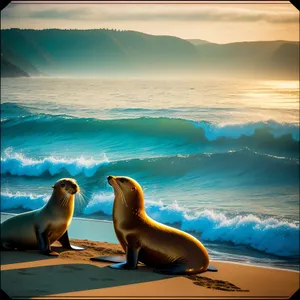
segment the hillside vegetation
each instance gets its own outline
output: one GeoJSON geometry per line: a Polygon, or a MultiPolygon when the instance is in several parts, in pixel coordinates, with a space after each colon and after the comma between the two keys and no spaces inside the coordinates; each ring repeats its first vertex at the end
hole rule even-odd
{"type": "Polygon", "coordinates": [[[1,52],[7,61],[16,66],[31,76],[48,75],[81,76],[119,74],[161,75],[194,76],[210,74],[261,76],[272,78],[299,78],[299,43],[286,41],[274,41],[246,42],[223,44],[217,44],[198,39],[186,40],[171,36],[156,36],[134,31],[122,31],[101,29],[87,30],[64,30],[56,29],[34,30],[7,29],[1,31],[1,52]]]}

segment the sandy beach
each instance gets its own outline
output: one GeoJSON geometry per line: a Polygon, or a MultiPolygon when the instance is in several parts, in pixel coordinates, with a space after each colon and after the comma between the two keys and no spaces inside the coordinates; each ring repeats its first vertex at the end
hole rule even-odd
{"type": "Polygon", "coordinates": [[[299,272],[267,268],[224,262],[214,261],[210,263],[218,268],[219,272],[207,272],[193,276],[170,276],[153,273],[153,270],[142,265],[136,270],[129,271],[115,270],[108,267],[110,263],[93,262],[89,258],[104,255],[125,255],[120,245],[103,242],[94,242],[87,240],[72,239],[72,244],[86,247],[86,251],[66,251],[57,243],[51,247],[61,255],[57,258],[47,257],[40,254],[36,251],[1,251],[1,287],[11,298],[31,298],[36,299],[40,298],[87,297],[163,297],[212,297],[217,298],[248,297],[265,297],[288,298],[295,293],[299,286],[299,272]]]}

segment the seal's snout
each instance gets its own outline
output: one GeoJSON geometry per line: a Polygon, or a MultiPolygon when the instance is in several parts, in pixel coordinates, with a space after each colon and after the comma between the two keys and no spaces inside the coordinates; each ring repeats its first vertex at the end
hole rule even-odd
{"type": "Polygon", "coordinates": [[[71,186],[69,190],[71,191],[71,195],[72,193],[73,195],[77,193],[78,191],[79,193],[79,188],[77,184],[71,183],[71,186]]]}
{"type": "Polygon", "coordinates": [[[112,185],[111,182],[111,180],[115,177],[110,175],[107,177],[107,179],[109,184],[112,185]]]}

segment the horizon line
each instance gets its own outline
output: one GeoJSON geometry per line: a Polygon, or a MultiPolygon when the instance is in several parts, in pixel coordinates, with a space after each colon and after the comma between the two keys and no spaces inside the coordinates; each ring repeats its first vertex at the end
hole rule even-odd
{"type": "Polygon", "coordinates": [[[127,31],[133,32],[142,33],[146,35],[157,36],[162,36],[175,37],[184,40],[188,41],[191,40],[200,40],[209,44],[215,44],[222,45],[238,43],[247,43],[264,42],[289,42],[300,43],[300,40],[284,40],[280,39],[272,40],[248,40],[236,41],[221,43],[211,42],[211,41],[200,38],[183,38],[173,35],[169,35],[161,34],[161,35],[145,33],[145,32],[135,30],[131,30],[110,28],[86,28],[82,29],[76,28],[43,28],[39,29],[29,28],[23,28],[11,27],[9,28],[1,28],[1,32],[3,30],[31,30],[35,31],[52,30],[57,30],[66,31],[70,30],[79,31],[100,30],[106,31],[110,31],[129,32],[127,31]]]}

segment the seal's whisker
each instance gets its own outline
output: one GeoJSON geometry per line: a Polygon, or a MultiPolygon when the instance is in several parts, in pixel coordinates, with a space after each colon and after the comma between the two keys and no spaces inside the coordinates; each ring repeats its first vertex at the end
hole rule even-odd
{"type": "Polygon", "coordinates": [[[81,186],[80,185],[80,190],[81,191],[77,192],[84,196],[86,195],[85,188],[81,186]]]}
{"type": "Polygon", "coordinates": [[[76,194],[78,195],[78,200],[79,208],[81,211],[82,206],[83,208],[87,202],[86,200],[81,193],[76,194]]]}
{"type": "Polygon", "coordinates": [[[63,204],[62,205],[63,207],[67,206],[67,205],[69,201],[69,197],[66,191],[64,194],[65,196],[63,200],[63,204]]]}
{"type": "Polygon", "coordinates": [[[77,193],[76,196],[76,201],[77,199],[76,203],[80,202],[78,203],[81,204],[82,202],[82,197],[81,193],[77,193]]]}
{"type": "Polygon", "coordinates": [[[78,194],[77,192],[76,197],[76,209],[81,210],[81,209],[83,205],[82,201],[82,197],[79,192],[78,194]]]}
{"type": "Polygon", "coordinates": [[[69,196],[67,192],[66,195],[64,205],[67,206],[69,202],[69,196]]]}
{"type": "Polygon", "coordinates": [[[76,204],[81,202],[81,200],[78,192],[77,194],[76,192],[75,196],[75,200],[76,204]]]}
{"type": "Polygon", "coordinates": [[[64,196],[61,203],[62,205],[62,207],[64,207],[64,203],[66,198],[66,196],[64,196]]]}
{"type": "Polygon", "coordinates": [[[60,202],[62,207],[64,206],[64,201],[66,197],[65,191],[62,195],[60,202]]]}
{"type": "Polygon", "coordinates": [[[81,194],[83,193],[80,194],[82,198],[85,203],[88,203],[89,202],[88,198],[89,200],[88,196],[85,195],[87,194],[81,194]]]}
{"type": "Polygon", "coordinates": [[[83,192],[79,192],[78,194],[79,200],[81,203],[86,204],[88,203],[88,198],[83,192]]]}
{"type": "Polygon", "coordinates": [[[127,208],[128,206],[128,205],[123,192],[119,186],[117,185],[116,184],[116,188],[119,194],[120,194],[120,198],[121,198],[123,205],[124,203],[127,208]]]}
{"type": "Polygon", "coordinates": [[[88,195],[84,190],[80,192],[80,193],[84,199],[88,199],[89,198],[91,193],[89,191],[88,195]]]}
{"type": "Polygon", "coordinates": [[[80,202],[83,206],[84,205],[89,202],[87,200],[80,192],[79,195],[78,194],[80,201],[80,202]]]}
{"type": "Polygon", "coordinates": [[[85,190],[83,186],[81,185],[80,184],[80,189],[78,193],[83,193],[85,190]]]}
{"type": "Polygon", "coordinates": [[[125,202],[126,207],[128,207],[128,206],[125,195],[124,194],[122,190],[121,189],[120,187],[121,192],[123,199],[124,204],[125,202]]]}
{"type": "Polygon", "coordinates": [[[79,194],[80,194],[85,197],[86,197],[86,194],[84,189],[80,190],[79,194]]]}
{"type": "Polygon", "coordinates": [[[117,186],[115,186],[116,192],[116,196],[120,196],[120,197],[122,201],[123,202],[121,194],[123,193],[121,192],[119,187],[117,186]]]}
{"type": "Polygon", "coordinates": [[[128,205],[125,197],[122,191],[121,196],[122,194],[123,203],[124,203],[127,208],[128,206],[128,205]]]}

